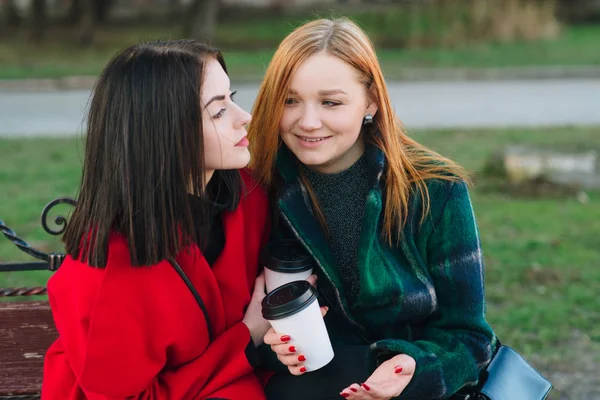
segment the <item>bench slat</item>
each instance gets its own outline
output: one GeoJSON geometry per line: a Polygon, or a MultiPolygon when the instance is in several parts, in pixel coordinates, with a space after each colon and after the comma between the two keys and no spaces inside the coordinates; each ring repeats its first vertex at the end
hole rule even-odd
{"type": "Polygon", "coordinates": [[[0,302],[0,396],[40,393],[42,380],[44,355],[50,345],[58,336],[54,324],[48,301],[37,301],[35,302],[0,302]]]}

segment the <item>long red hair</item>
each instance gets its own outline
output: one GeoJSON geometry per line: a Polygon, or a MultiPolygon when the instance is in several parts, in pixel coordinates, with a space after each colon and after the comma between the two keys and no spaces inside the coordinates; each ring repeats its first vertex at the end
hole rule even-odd
{"type": "MultiPolygon", "coordinates": [[[[427,148],[407,136],[400,121],[394,113],[381,69],[371,41],[358,25],[345,18],[333,19],[318,19],[298,27],[283,40],[277,49],[268,67],[253,108],[253,118],[248,130],[252,156],[250,166],[257,180],[271,191],[275,182],[277,152],[281,143],[279,126],[292,77],[298,66],[309,57],[320,52],[326,52],[346,62],[358,71],[368,93],[378,106],[378,111],[373,120],[380,134],[364,138],[382,150],[386,157],[385,188],[386,203],[382,233],[391,245],[394,237],[399,238],[401,230],[406,221],[411,193],[415,189],[421,196],[424,204],[423,217],[428,213],[430,201],[425,181],[429,179],[456,180],[468,180],[467,174],[459,165],[427,148]]],[[[308,186],[314,206],[319,216],[323,215],[312,191],[308,186]]]]}

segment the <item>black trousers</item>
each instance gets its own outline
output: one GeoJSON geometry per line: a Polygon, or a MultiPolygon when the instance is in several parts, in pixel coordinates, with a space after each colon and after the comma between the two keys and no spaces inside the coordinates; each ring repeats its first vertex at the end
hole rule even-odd
{"type": "Polygon", "coordinates": [[[265,392],[268,400],[338,400],[342,399],[339,393],[345,388],[354,383],[361,384],[372,374],[374,368],[369,360],[369,345],[354,345],[334,348],[335,357],[328,365],[316,371],[309,372],[299,376],[295,376],[288,373],[277,373],[271,378],[265,388],[265,392]]]}

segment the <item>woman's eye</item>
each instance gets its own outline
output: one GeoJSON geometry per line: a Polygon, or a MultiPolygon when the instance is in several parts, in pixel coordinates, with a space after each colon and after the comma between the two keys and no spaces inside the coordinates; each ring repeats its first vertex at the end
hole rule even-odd
{"type": "Polygon", "coordinates": [[[340,102],[331,101],[327,100],[326,100],[321,103],[325,106],[331,107],[333,106],[337,106],[341,104],[340,102]]]}
{"type": "Polygon", "coordinates": [[[232,91],[230,95],[230,99],[232,102],[236,102],[234,100],[234,97],[237,93],[237,91],[232,91]]]}
{"type": "Polygon", "coordinates": [[[285,101],[285,105],[290,105],[296,103],[296,99],[292,98],[287,98],[285,101]]]}
{"type": "Polygon", "coordinates": [[[218,119],[222,117],[226,109],[224,108],[222,109],[218,112],[218,113],[213,116],[214,119],[218,119]]]}

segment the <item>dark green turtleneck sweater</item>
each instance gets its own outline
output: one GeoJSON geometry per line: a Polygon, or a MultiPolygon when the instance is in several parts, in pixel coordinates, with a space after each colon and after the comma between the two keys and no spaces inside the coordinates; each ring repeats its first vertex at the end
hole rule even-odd
{"type": "Polygon", "coordinates": [[[353,304],[357,298],[360,290],[357,259],[362,223],[364,216],[366,198],[369,190],[368,179],[368,166],[366,152],[351,167],[338,173],[325,174],[310,170],[308,167],[304,167],[307,178],[313,188],[324,215],[329,231],[329,245],[340,274],[349,305],[353,304]]]}

